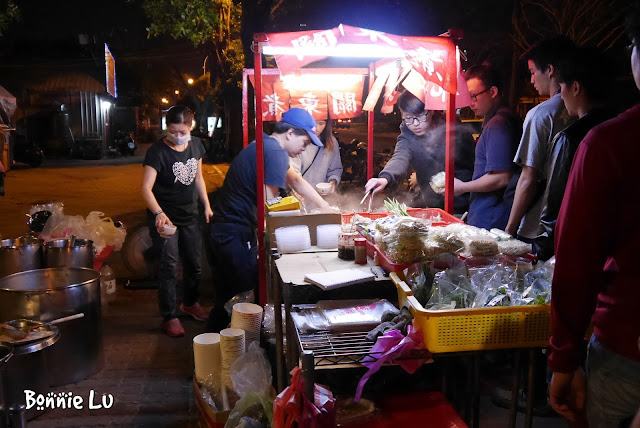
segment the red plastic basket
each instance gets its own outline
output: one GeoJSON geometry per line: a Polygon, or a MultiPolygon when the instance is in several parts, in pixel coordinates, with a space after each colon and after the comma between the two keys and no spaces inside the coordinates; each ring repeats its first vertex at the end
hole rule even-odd
{"type": "Polygon", "coordinates": [[[445,225],[453,223],[463,223],[463,221],[441,209],[435,208],[407,208],[407,212],[410,216],[418,218],[428,219],[439,216],[443,220],[440,222],[433,222],[432,225],[434,226],[445,225]]]}
{"type": "Polygon", "coordinates": [[[351,223],[354,214],[358,214],[360,216],[374,220],[392,215],[388,212],[369,213],[357,212],[358,213],[353,213],[341,214],[341,221],[343,225],[351,223]]]}

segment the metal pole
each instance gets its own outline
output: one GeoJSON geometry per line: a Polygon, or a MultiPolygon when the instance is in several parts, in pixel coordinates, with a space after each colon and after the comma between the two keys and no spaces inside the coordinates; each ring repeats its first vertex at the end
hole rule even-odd
{"type": "Polygon", "coordinates": [[[247,68],[243,69],[242,84],[242,110],[243,118],[242,116],[243,134],[243,148],[248,146],[248,127],[249,123],[248,114],[248,89],[247,68]]]}
{"type": "Polygon", "coordinates": [[[453,214],[454,208],[454,195],[453,188],[455,168],[455,93],[453,94],[448,94],[447,100],[446,123],[446,155],[445,172],[446,176],[445,191],[445,203],[444,208],[446,212],[453,214]]]}
{"type": "MultiPolygon", "coordinates": [[[[368,112],[367,118],[368,126],[368,133],[367,156],[367,179],[371,179],[373,176],[373,169],[374,147],[373,139],[374,127],[374,111],[373,109],[368,112]]],[[[375,64],[371,62],[369,69],[369,90],[371,91],[372,86],[375,79],[375,64]]]]}
{"type": "MultiPolygon", "coordinates": [[[[306,397],[311,403],[315,404],[314,399],[314,386],[315,382],[314,363],[314,355],[313,351],[305,350],[302,357],[302,374],[303,376],[305,393],[306,397]]],[[[289,346],[293,346],[290,343],[289,346]]]]}
{"type": "MultiPolygon", "coordinates": [[[[266,274],[266,258],[264,237],[265,227],[265,199],[264,176],[264,146],[263,135],[262,106],[261,102],[255,102],[256,122],[256,160],[257,182],[257,208],[258,232],[257,236],[258,244],[259,294],[259,302],[261,306],[265,306],[267,297],[266,286],[267,281],[266,274]]],[[[260,34],[254,34],[254,41],[255,48],[254,52],[255,81],[255,99],[262,100],[262,85],[261,42],[264,41],[265,36],[260,34]]]]}

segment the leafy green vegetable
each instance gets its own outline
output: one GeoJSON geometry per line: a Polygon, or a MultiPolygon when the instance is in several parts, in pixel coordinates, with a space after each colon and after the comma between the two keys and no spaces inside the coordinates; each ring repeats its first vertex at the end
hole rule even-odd
{"type": "Polygon", "coordinates": [[[409,216],[406,210],[407,208],[406,204],[402,203],[402,204],[398,202],[395,198],[393,199],[387,198],[384,202],[384,206],[387,210],[395,215],[400,216],[409,216]]]}

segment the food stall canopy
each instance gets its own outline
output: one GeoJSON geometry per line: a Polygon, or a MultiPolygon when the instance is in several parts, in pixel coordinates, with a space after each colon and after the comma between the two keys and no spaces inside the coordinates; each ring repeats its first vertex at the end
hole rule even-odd
{"type": "MultiPolygon", "coordinates": [[[[341,24],[333,29],[284,33],[254,33],[255,99],[261,101],[264,93],[263,80],[262,55],[273,55],[281,75],[285,76],[297,73],[310,64],[331,57],[367,58],[371,60],[369,82],[369,94],[362,109],[368,111],[368,174],[370,179],[373,165],[373,108],[385,88],[383,108],[390,112],[397,98],[399,86],[414,72],[407,84],[413,94],[422,92],[422,98],[433,108],[433,102],[441,98],[441,108],[446,109],[446,158],[445,211],[453,211],[453,185],[455,138],[454,131],[456,105],[460,106],[469,105],[470,101],[466,86],[460,75],[460,54],[456,43],[462,36],[461,30],[450,30],[445,37],[405,37],[341,24]],[[388,74],[375,77],[376,60],[395,61],[395,67],[390,66],[388,74]],[[411,67],[403,66],[403,61],[407,62],[411,67]]],[[[266,272],[264,244],[263,239],[265,222],[264,193],[263,102],[255,102],[256,128],[257,205],[259,257],[260,303],[266,303],[266,272]]],[[[300,95],[289,92],[289,104],[293,106],[291,98],[300,95]]],[[[246,93],[246,85],[243,85],[243,99],[246,93]]],[[[243,112],[248,108],[244,101],[243,112]]],[[[272,74],[268,68],[265,74],[272,74]]]]}
{"type": "Polygon", "coordinates": [[[456,46],[451,39],[442,37],[404,37],[342,24],[330,30],[309,31],[288,33],[270,33],[266,35],[267,41],[261,51],[266,55],[274,55],[279,71],[284,75],[290,74],[303,67],[312,63],[332,56],[347,57],[382,58],[404,58],[410,63],[414,70],[425,79],[441,87],[449,93],[456,93],[458,86],[459,57],[456,46]]]}

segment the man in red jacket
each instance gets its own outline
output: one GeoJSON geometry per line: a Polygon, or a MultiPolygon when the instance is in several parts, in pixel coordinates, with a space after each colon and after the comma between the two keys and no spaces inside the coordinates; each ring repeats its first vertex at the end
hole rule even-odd
{"type": "MultiPolygon", "coordinates": [[[[640,230],[637,225],[640,217],[640,199],[637,188],[637,165],[640,155],[638,128],[640,121],[640,103],[615,118],[592,129],[580,144],[574,159],[556,226],[556,266],[553,280],[551,308],[552,323],[551,352],[548,363],[553,373],[549,391],[551,405],[559,413],[582,426],[585,414],[590,428],[628,426],[640,406],[640,273],[638,266],[640,230]],[[590,341],[585,371],[581,368],[580,348],[590,320],[595,328],[590,341]]],[[[629,16],[627,27],[632,43],[631,67],[636,85],[640,90],[640,9],[637,4],[629,16]]]]}

